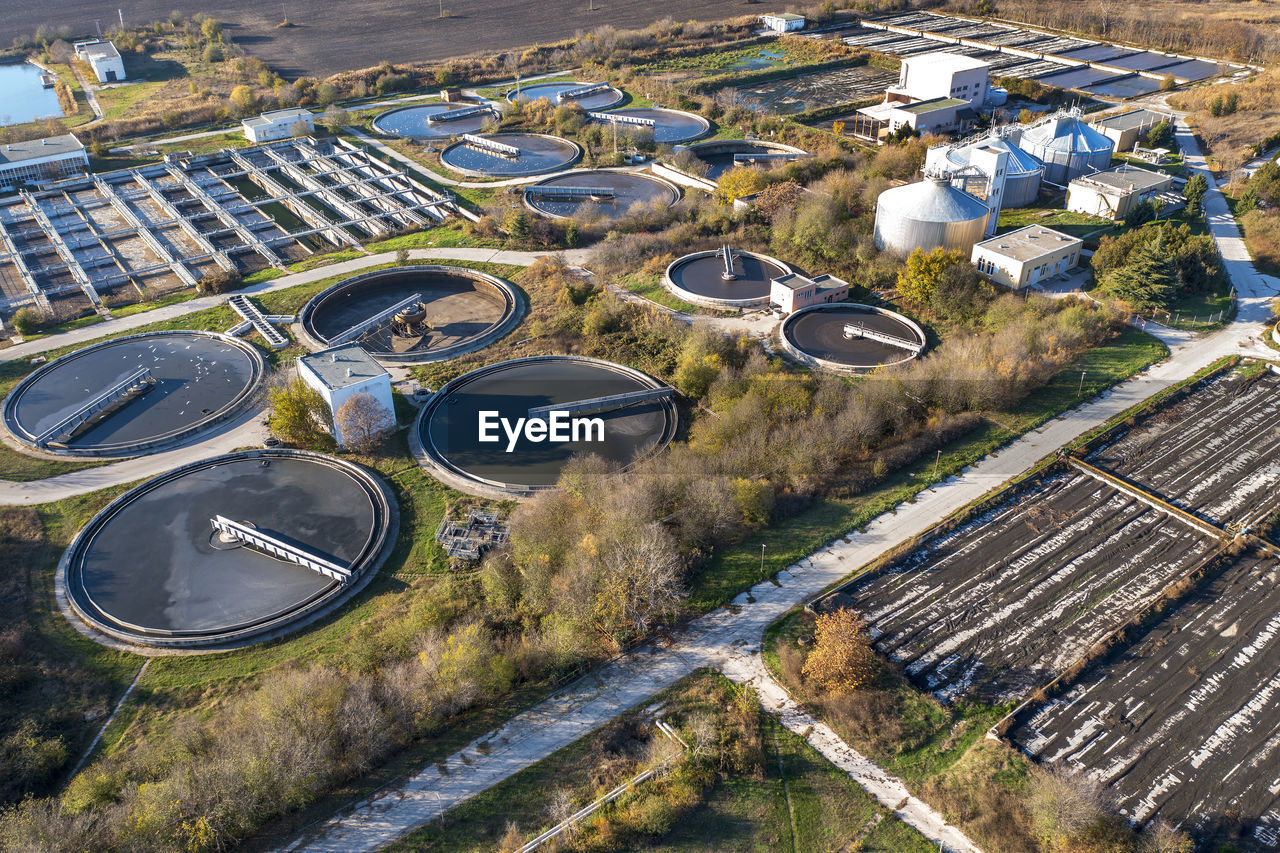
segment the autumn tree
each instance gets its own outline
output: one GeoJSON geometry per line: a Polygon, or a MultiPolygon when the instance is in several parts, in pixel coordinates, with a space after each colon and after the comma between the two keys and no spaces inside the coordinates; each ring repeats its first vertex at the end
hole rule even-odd
{"type": "Polygon", "coordinates": [[[869,630],[865,622],[859,614],[846,608],[818,616],[815,634],[815,644],[803,667],[803,675],[814,680],[825,690],[836,695],[846,694],[871,684],[880,674],[880,664],[871,645],[869,630]]]}
{"type": "Polygon", "coordinates": [[[299,119],[290,126],[290,135],[294,138],[300,138],[310,136],[313,130],[312,124],[303,119],[299,119]]]}
{"type": "Polygon", "coordinates": [[[764,180],[759,170],[747,165],[741,165],[733,168],[722,174],[718,180],[714,196],[721,204],[730,204],[736,199],[751,195],[764,187],[764,180]]]}
{"type": "Polygon", "coordinates": [[[329,429],[330,415],[327,404],[319,392],[309,386],[299,378],[270,392],[269,401],[271,409],[268,419],[268,425],[274,435],[291,444],[315,450],[329,450],[335,445],[329,429]]]}
{"type": "Polygon", "coordinates": [[[374,449],[386,439],[394,428],[395,422],[394,415],[372,395],[367,393],[359,393],[351,396],[339,407],[335,415],[335,423],[344,447],[357,452],[366,453],[374,449]]]}
{"type": "Polygon", "coordinates": [[[803,189],[799,183],[793,180],[788,180],[768,186],[758,192],[753,207],[753,212],[767,222],[771,222],[783,210],[794,209],[801,196],[803,189]]]}
{"type": "Polygon", "coordinates": [[[349,111],[335,104],[330,103],[326,108],[323,115],[323,122],[332,133],[337,133],[351,122],[349,111]]]}
{"type": "Polygon", "coordinates": [[[242,113],[247,113],[252,111],[257,105],[257,99],[252,89],[247,85],[242,84],[236,86],[232,89],[229,97],[232,104],[236,109],[242,113]]]}
{"type": "Polygon", "coordinates": [[[897,289],[902,296],[922,305],[930,303],[933,299],[939,285],[944,279],[949,269],[954,267],[971,265],[963,252],[938,248],[926,253],[922,249],[918,248],[911,252],[897,276],[897,289]]]}
{"type": "Polygon", "coordinates": [[[668,533],[657,523],[652,523],[631,534],[618,536],[616,540],[602,548],[600,556],[601,579],[596,598],[594,614],[597,627],[605,634],[633,633],[643,634],[659,621],[675,614],[679,603],[687,595],[681,579],[683,567],[677,545],[668,533]]]}

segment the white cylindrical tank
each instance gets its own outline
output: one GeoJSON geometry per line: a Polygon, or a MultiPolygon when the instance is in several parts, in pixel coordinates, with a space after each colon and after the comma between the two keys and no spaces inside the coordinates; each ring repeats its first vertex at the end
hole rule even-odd
{"type": "MultiPolygon", "coordinates": [[[[945,162],[937,164],[948,169],[959,171],[971,165],[973,152],[976,148],[985,147],[1008,152],[1003,203],[1004,208],[1029,206],[1036,201],[1045,167],[1036,157],[1018,147],[1016,138],[1006,138],[996,131],[962,145],[945,148],[945,162]]],[[[959,178],[964,182],[956,185],[963,190],[978,186],[970,178],[959,178]]]]}
{"type": "Polygon", "coordinates": [[[879,249],[905,255],[917,248],[930,251],[936,248],[957,249],[969,252],[975,243],[983,240],[988,214],[987,204],[972,195],[952,186],[947,175],[932,175],[919,182],[886,190],[878,198],[873,240],[879,249]]]}
{"type": "Polygon", "coordinates": [[[1075,177],[1109,168],[1114,147],[1113,142],[1086,123],[1080,110],[1072,109],[1057,114],[1025,131],[1018,145],[1026,152],[1039,159],[1044,165],[1043,180],[1064,187],[1075,177]]]}

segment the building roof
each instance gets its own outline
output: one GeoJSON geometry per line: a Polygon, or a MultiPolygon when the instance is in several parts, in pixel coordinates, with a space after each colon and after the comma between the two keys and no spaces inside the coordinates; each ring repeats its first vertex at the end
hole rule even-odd
{"type": "Polygon", "coordinates": [[[1015,143],[1001,136],[999,131],[994,131],[967,144],[949,147],[945,155],[949,162],[960,167],[970,166],[973,152],[981,147],[1007,152],[1007,175],[1018,176],[1044,172],[1044,164],[1031,154],[1023,150],[1015,143]]]}
{"type": "Polygon", "coordinates": [[[805,20],[804,16],[793,13],[768,13],[762,17],[774,18],[786,21],[803,21],[805,20]]]}
{"type": "Polygon", "coordinates": [[[93,42],[77,43],[75,47],[77,53],[81,54],[86,61],[109,59],[119,59],[120,55],[114,44],[109,41],[91,41],[93,42]]]}
{"type": "Polygon", "coordinates": [[[0,166],[54,156],[80,153],[84,152],[84,146],[72,133],[58,136],[0,145],[0,166]]]}
{"type": "Polygon", "coordinates": [[[1161,113],[1145,109],[1137,109],[1111,116],[1094,120],[1092,124],[1109,129],[1124,130],[1157,124],[1161,121],[1171,120],[1171,116],[1161,113]]]}
{"type": "Polygon", "coordinates": [[[305,120],[313,120],[314,116],[310,111],[300,108],[292,108],[266,112],[256,117],[244,119],[242,123],[246,126],[263,126],[284,121],[292,122],[300,119],[305,120]]]}
{"type": "Polygon", "coordinates": [[[1083,241],[1041,225],[1031,225],[980,242],[974,246],[1021,262],[1032,261],[1074,245],[1078,247],[1083,245],[1083,241]]]}
{"type": "Polygon", "coordinates": [[[968,106],[968,102],[961,99],[945,97],[939,97],[908,104],[900,104],[896,106],[896,110],[917,115],[922,115],[934,112],[968,106]]]}
{"type": "Polygon", "coordinates": [[[772,283],[794,291],[814,286],[821,290],[837,289],[848,286],[847,282],[825,273],[813,279],[797,273],[789,273],[789,274],[772,279],[772,283]]]}
{"type": "Polygon", "coordinates": [[[1070,183],[1074,184],[1093,185],[1095,188],[1113,192],[1142,192],[1172,183],[1172,176],[1135,167],[1126,164],[1112,169],[1078,177],[1070,183]]]}
{"type": "Polygon", "coordinates": [[[1040,146],[1049,151],[1090,154],[1112,151],[1115,143],[1084,122],[1079,111],[1074,109],[1053,114],[1025,131],[1019,144],[1024,147],[1040,146]]]}
{"type": "Polygon", "coordinates": [[[927,66],[934,69],[951,72],[989,68],[989,63],[966,55],[941,51],[902,57],[902,63],[917,67],[927,66]]]}
{"type": "Polygon", "coordinates": [[[297,358],[299,365],[305,365],[329,390],[336,391],[381,376],[389,376],[388,372],[380,365],[357,343],[350,343],[297,358]]]}

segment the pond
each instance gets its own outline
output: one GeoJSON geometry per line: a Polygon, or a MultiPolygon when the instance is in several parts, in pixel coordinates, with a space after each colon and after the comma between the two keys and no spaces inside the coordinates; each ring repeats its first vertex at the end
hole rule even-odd
{"type": "Polygon", "coordinates": [[[59,117],[64,115],[54,88],[44,88],[41,79],[42,69],[29,63],[0,64],[0,125],[20,124],[48,117],[59,117]]]}

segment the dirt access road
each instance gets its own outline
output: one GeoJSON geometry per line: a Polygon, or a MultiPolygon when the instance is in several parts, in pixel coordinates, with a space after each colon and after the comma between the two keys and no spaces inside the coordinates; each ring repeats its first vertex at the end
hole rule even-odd
{"type": "MultiPolygon", "coordinates": [[[[482,51],[490,52],[562,40],[605,25],[621,29],[639,29],[667,16],[683,21],[695,13],[700,20],[715,20],[762,11],[739,0],[702,0],[693,6],[681,0],[652,0],[643,4],[621,0],[490,0],[443,0],[446,18],[438,18],[440,3],[404,3],[393,0],[353,0],[338,4],[303,3],[291,0],[271,4],[244,0],[210,0],[198,10],[223,21],[227,33],[250,54],[261,58],[284,77],[312,76],[323,77],[345,70],[374,66],[385,60],[395,63],[436,60],[482,51]],[[286,14],[294,26],[277,28],[286,14]]],[[[105,29],[116,24],[113,16],[116,8],[87,0],[16,0],[5,4],[5,13],[0,19],[0,42],[7,44],[16,36],[29,36],[40,26],[69,27],[74,36],[95,35],[95,20],[105,29]]],[[[126,25],[135,26],[167,19],[174,6],[172,0],[139,0],[124,9],[126,25]]]]}

